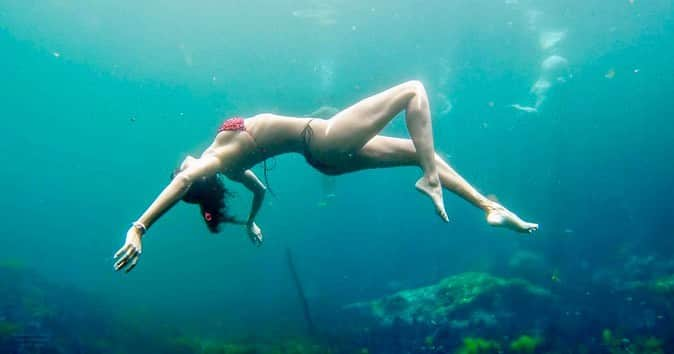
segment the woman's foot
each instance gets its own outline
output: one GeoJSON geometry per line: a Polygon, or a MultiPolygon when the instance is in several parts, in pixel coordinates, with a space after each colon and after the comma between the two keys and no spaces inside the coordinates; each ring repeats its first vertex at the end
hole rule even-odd
{"type": "Polygon", "coordinates": [[[448,216],[445,210],[442,191],[442,187],[438,176],[437,175],[433,178],[428,178],[425,176],[421,178],[417,181],[415,185],[416,189],[430,197],[434,204],[436,209],[437,214],[446,222],[449,222],[448,216]]]}
{"type": "Polygon", "coordinates": [[[505,227],[521,233],[531,233],[538,230],[538,224],[526,222],[521,219],[516,215],[497,203],[494,203],[494,205],[487,208],[487,222],[491,225],[497,227],[505,227]]]}

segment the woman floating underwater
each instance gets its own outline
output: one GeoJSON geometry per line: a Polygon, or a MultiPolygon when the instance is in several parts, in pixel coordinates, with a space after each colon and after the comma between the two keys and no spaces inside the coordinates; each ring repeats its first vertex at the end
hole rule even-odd
{"type": "Polygon", "coordinates": [[[308,163],[319,171],[328,175],[337,175],[366,169],[405,166],[419,166],[424,174],[414,186],[431,199],[437,213],[445,222],[449,221],[443,202],[443,187],[455,193],[485,212],[489,225],[507,227],[516,231],[526,233],[536,231],[539,225],[524,221],[497,202],[489,200],[470,185],[434,151],[429,104],[425,89],[420,81],[409,81],[367,98],[338,113],[330,119],[289,117],[271,114],[261,114],[248,118],[230,118],[221,125],[213,143],[197,158],[188,156],[182,163],[169,184],[127,232],[125,243],[115,254],[115,269],[130,271],[135,267],[142,252],[142,237],[150,226],[179,200],[200,205],[202,216],[211,232],[217,232],[221,223],[245,223],[250,239],[258,246],[262,244],[262,233],[255,220],[267,189],[249,168],[270,157],[291,152],[302,153],[308,163]],[[234,181],[241,183],[253,193],[252,207],[247,222],[240,222],[227,214],[225,199],[228,193],[219,176],[223,175],[234,181]],[[406,124],[412,139],[403,139],[377,135],[403,109],[406,113],[406,124]]]}

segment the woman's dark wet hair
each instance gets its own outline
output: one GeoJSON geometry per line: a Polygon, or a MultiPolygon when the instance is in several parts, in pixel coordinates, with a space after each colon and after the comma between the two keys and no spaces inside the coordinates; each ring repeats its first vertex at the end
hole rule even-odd
{"type": "MultiPolygon", "coordinates": [[[[198,204],[200,207],[201,215],[209,230],[213,233],[219,232],[220,224],[227,223],[235,223],[240,224],[242,223],[228,213],[227,204],[227,199],[233,195],[225,186],[220,175],[216,174],[199,178],[192,183],[186,193],[183,195],[182,200],[191,204],[198,204]]],[[[181,170],[177,169],[171,174],[172,180],[181,170]]]]}

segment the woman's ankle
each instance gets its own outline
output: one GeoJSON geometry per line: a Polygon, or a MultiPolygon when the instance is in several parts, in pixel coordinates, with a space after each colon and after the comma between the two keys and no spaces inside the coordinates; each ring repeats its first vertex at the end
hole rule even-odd
{"type": "Polygon", "coordinates": [[[486,198],[481,202],[481,208],[486,212],[484,213],[489,213],[493,211],[500,210],[504,209],[504,207],[497,202],[494,201],[486,198]]]}

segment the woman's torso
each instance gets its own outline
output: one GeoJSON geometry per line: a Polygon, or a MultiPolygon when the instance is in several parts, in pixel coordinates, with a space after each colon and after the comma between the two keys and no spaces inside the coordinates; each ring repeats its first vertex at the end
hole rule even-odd
{"type": "Polygon", "coordinates": [[[227,175],[235,175],[246,170],[270,157],[289,152],[304,153],[304,147],[303,132],[309,123],[314,131],[324,131],[326,121],[318,118],[304,118],[284,116],[269,114],[260,114],[243,120],[243,130],[222,130],[217,134],[213,143],[206,149],[202,155],[215,154],[223,163],[221,172],[227,175]]]}

